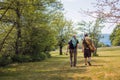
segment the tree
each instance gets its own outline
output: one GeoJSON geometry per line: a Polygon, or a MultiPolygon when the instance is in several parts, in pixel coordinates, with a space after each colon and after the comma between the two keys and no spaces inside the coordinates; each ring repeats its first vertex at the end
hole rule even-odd
{"type": "Polygon", "coordinates": [[[60,54],[61,56],[62,54],[62,49],[65,44],[68,43],[69,38],[70,40],[71,35],[73,32],[72,21],[70,21],[66,20],[63,14],[64,13],[58,12],[54,15],[56,16],[53,21],[52,23],[55,29],[57,36],[56,34],[57,38],[57,42],[58,40],[57,45],[59,46],[60,54]]]}
{"type": "Polygon", "coordinates": [[[2,53],[10,52],[12,54],[16,54],[16,55],[20,54],[25,55],[25,54],[29,55],[34,54],[39,54],[43,52],[45,53],[50,51],[55,45],[57,43],[56,38],[56,34],[54,34],[55,30],[54,30],[52,25],[51,23],[53,19],[55,12],[59,11],[62,9],[62,5],[60,1],[56,0],[3,0],[1,1],[0,2],[0,22],[2,26],[1,28],[0,26],[0,33],[1,43],[0,48],[2,53]],[[13,49],[10,51],[8,51],[8,49],[13,49]]]}
{"type": "Polygon", "coordinates": [[[119,23],[113,31],[111,35],[110,34],[110,39],[113,46],[120,46],[120,26],[119,23]]]}
{"type": "Polygon", "coordinates": [[[101,18],[97,18],[95,22],[93,32],[91,34],[91,38],[92,38],[96,48],[95,52],[92,54],[95,56],[99,55],[97,53],[97,49],[100,38],[102,38],[101,34],[101,30],[104,26],[103,23],[103,19],[101,18]]]}
{"type": "Polygon", "coordinates": [[[90,16],[95,17],[100,16],[106,20],[106,22],[111,23],[120,23],[120,13],[119,15],[120,11],[120,7],[119,9],[120,5],[119,7],[120,3],[120,0],[96,0],[96,4],[95,2],[94,7],[97,9],[94,11],[87,11],[87,12],[90,16]]]}
{"type": "Polygon", "coordinates": [[[97,52],[98,43],[101,37],[102,37],[101,34],[101,29],[104,27],[102,18],[97,18],[95,22],[95,23],[91,21],[88,22],[88,23],[84,21],[83,21],[80,23],[77,24],[80,26],[78,30],[82,31],[83,33],[84,31],[84,35],[86,33],[90,34],[91,39],[92,38],[94,45],[95,43],[96,50],[93,55],[96,56],[98,55],[97,52]]]}

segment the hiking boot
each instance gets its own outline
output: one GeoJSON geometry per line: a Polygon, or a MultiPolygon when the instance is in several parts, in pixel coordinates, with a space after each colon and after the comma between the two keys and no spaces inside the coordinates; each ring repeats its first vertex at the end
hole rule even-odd
{"type": "Polygon", "coordinates": [[[76,67],[76,65],[73,66],[76,67]]]}
{"type": "Polygon", "coordinates": [[[91,64],[92,63],[88,62],[89,66],[91,66],[91,64]]]}

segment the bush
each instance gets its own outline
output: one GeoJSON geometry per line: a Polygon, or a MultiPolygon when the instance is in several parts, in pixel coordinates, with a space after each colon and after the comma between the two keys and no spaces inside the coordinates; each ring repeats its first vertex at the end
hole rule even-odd
{"type": "Polygon", "coordinates": [[[93,53],[93,56],[97,56],[96,57],[100,55],[93,53]]]}
{"type": "Polygon", "coordinates": [[[4,66],[9,64],[12,63],[12,60],[10,56],[0,56],[0,66],[4,66]]]}
{"type": "Polygon", "coordinates": [[[31,56],[27,55],[14,55],[12,58],[13,62],[28,62],[32,61],[32,60],[31,56]]]}
{"type": "Polygon", "coordinates": [[[48,53],[45,53],[41,52],[43,53],[29,55],[14,55],[12,58],[13,62],[24,62],[37,61],[45,60],[47,57],[51,57],[52,56],[48,53]]]}
{"type": "Polygon", "coordinates": [[[38,54],[28,55],[21,55],[23,54],[15,55],[11,56],[13,57],[9,56],[4,56],[6,55],[0,56],[0,66],[4,66],[9,64],[13,62],[20,62],[20,63],[24,62],[37,61],[45,60],[46,58],[50,58],[51,56],[49,53],[49,52],[44,53],[42,52],[38,54]]]}
{"type": "Polygon", "coordinates": [[[47,58],[50,58],[51,56],[49,52],[44,53],[46,54],[47,58]]]}
{"type": "Polygon", "coordinates": [[[46,54],[42,52],[42,53],[32,55],[31,58],[32,56],[32,61],[39,61],[43,60],[47,58],[47,55],[46,54]]]}

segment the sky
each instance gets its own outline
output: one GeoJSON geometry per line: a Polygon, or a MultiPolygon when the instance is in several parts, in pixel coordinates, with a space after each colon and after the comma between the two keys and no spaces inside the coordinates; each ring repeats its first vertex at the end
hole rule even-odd
{"type": "MultiPolygon", "coordinates": [[[[76,24],[81,21],[83,20],[88,21],[94,20],[90,17],[88,16],[87,16],[83,13],[79,12],[82,10],[80,9],[85,10],[89,10],[87,9],[92,10],[96,9],[93,7],[93,3],[95,3],[95,0],[61,0],[61,1],[63,4],[65,17],[68,19],[73,21],[74,23],[75,24],[76,24]]],[[[110,27],[114,25],[105,24],[107,25],[102,29],[102,33],[105,34],[111,34],[114,28],[115,27],[110,27]]]]}

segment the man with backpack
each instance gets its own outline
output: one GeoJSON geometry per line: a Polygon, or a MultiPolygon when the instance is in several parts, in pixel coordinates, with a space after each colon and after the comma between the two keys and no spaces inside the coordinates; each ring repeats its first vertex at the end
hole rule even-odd
{"type": "Polygon", "coordinates": [[[77,51],[78,43],[79,43],[76,37],[76,35],[74,35],[68,43],[68,47],[70,55],[70,64],[71,68],[72,66],[76,67],[77,59],[77,51]]]}
{"type": "Polygon", "coordinates": [[[82,51],[84,54],[85,61],[85,65],[87,65],[87,62],[89,66],[91,66],[91,62],[90,64],[91,58],[91,53],[93,50],[94,52],[96,48],[95,47],[91,39],[90,38],[89,36],[88,38],[88,34],[85,34],[84,37],[84,39],[82,43],[82,51]]]}

